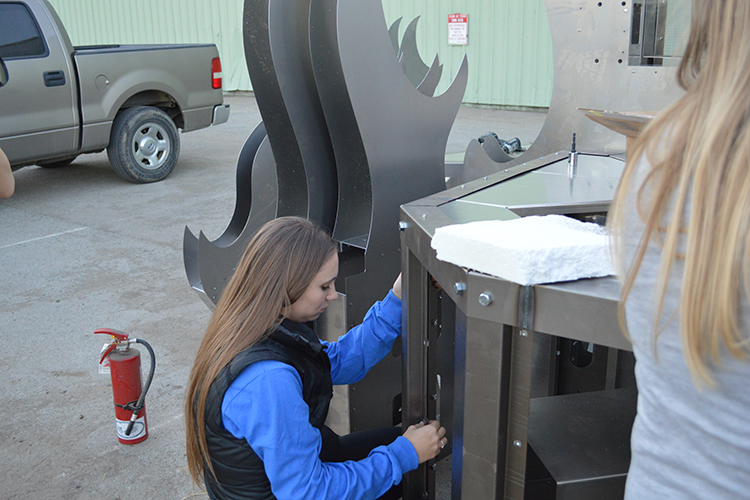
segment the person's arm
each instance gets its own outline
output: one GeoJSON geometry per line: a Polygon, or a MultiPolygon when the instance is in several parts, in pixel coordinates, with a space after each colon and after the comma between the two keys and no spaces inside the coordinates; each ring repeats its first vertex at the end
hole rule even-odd
{"type": "Polygon", "coordinates": [[[232,384],[225,395],[222,406],[222,416],[225,428],[236,437],[245,439],[262,460],[274,494],[279,500],[304,498],[310,500],[333,498],[358,500],[375,499],[401,480],[404,473],[417,468],[420,454],[406,437],[399,437],[391,445],[376,447],[365,460],[340,463],[322,463],[319,458],[322,443],[319,431],[310,425],[308,408],[302,397],[302,384],[298,374],[291,366],[277,361],[261,361],[247,367],[232,384]]]}
{"type": "Polygon", "coordinates": [[[366,314],[362,324],[353,328],[335,342],[321,342],[325,347],[331,363],[331,373],[334,384],[349,384],[354,383],[362,379],[372,367],[385,357],[392,348],[395,340],[401,335],[401,301],[395,294],[396,290],[392,289],[383,300],[375,303],[366,314]]]}
{"type": "Polygon", "coordinates": [[[14,193],[15,183],[10,164],[8,158],[0,148],[0,198],[8,198],[14,193]]]}

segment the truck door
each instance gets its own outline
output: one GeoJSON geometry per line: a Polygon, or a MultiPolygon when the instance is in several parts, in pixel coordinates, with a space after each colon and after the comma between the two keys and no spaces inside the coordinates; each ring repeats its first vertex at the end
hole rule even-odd
{"type": "Polygon", "coordinates": [[[0,56],[5,62],[8,72],[8,83],[0,89],[0,145],[13,165],[29,164],[35,161],[73,153],[77,149],[78,131],[77,92],[75,74],[71,69],[71,55],[65,51],[50,14],[43,9],[43,3],[1,2],[0,7],[0,56]]]}

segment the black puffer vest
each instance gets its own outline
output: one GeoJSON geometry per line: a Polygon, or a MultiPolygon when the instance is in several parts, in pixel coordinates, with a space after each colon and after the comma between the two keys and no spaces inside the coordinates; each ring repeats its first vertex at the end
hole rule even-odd
{"type": "Polygon", "coordinates": [[[262,461],[244,439],[238,439],[223,427],[221,413],[221,405],[226,391],[239,374],[252,363],[263,360],[277,360],[288,364],[295,368],[301,378],[303,387],[303,398],[309,408],[309,422],[324,434],[332,432],[323,425],[327,415],[332,394],[331,366],[328,356],[314,332],[304,325],[285,320],[273,334],[262,342],[238,354],[219,374],[209,390],[206,408],[206,430],[209,453],[218,482],[207,469],[204,477],[209,497],[215,500],[274,499],[262,461]]]}

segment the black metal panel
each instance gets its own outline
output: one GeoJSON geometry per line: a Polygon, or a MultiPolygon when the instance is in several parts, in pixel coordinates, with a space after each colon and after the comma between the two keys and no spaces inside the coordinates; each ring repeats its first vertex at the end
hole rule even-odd
{"type": "MultiPolygon", "coordinates": [[[[528,442],[546,471],[555,484],[555,496],[547,497],[559,500],[618,500],[623,497],[625,481],[630,461],[630,433],[636,410],[637,391],[632,388],[533,399],[530,403],[528,442]]],[[[531,457],[527,465],[532,472],[528,482],[538,482],[531,488],[538,493],[539,481],[545,482],[545,475],[531,457]]],[[[532,498],[544,500],[545,497],[535,496],[532,498]]]]}
{"type": "Polygon", "coordinates": [[[404,32],[398,55],[398,59],[401,63],[407,77],[414,87],[417,87],[424,79],[429,69],[420,56],[417,48],[416,33],[417,24],[420,16],[418,16],[409,23],[404,32]]]}

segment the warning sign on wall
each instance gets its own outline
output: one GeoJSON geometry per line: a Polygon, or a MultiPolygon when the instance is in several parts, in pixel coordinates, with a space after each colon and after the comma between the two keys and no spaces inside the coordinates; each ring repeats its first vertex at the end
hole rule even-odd
{"type": "Polygon", "coordinates": [[[448,41],[449,45],[468,45],[468,15],[456,13],[448,15],[448,41]]]}

